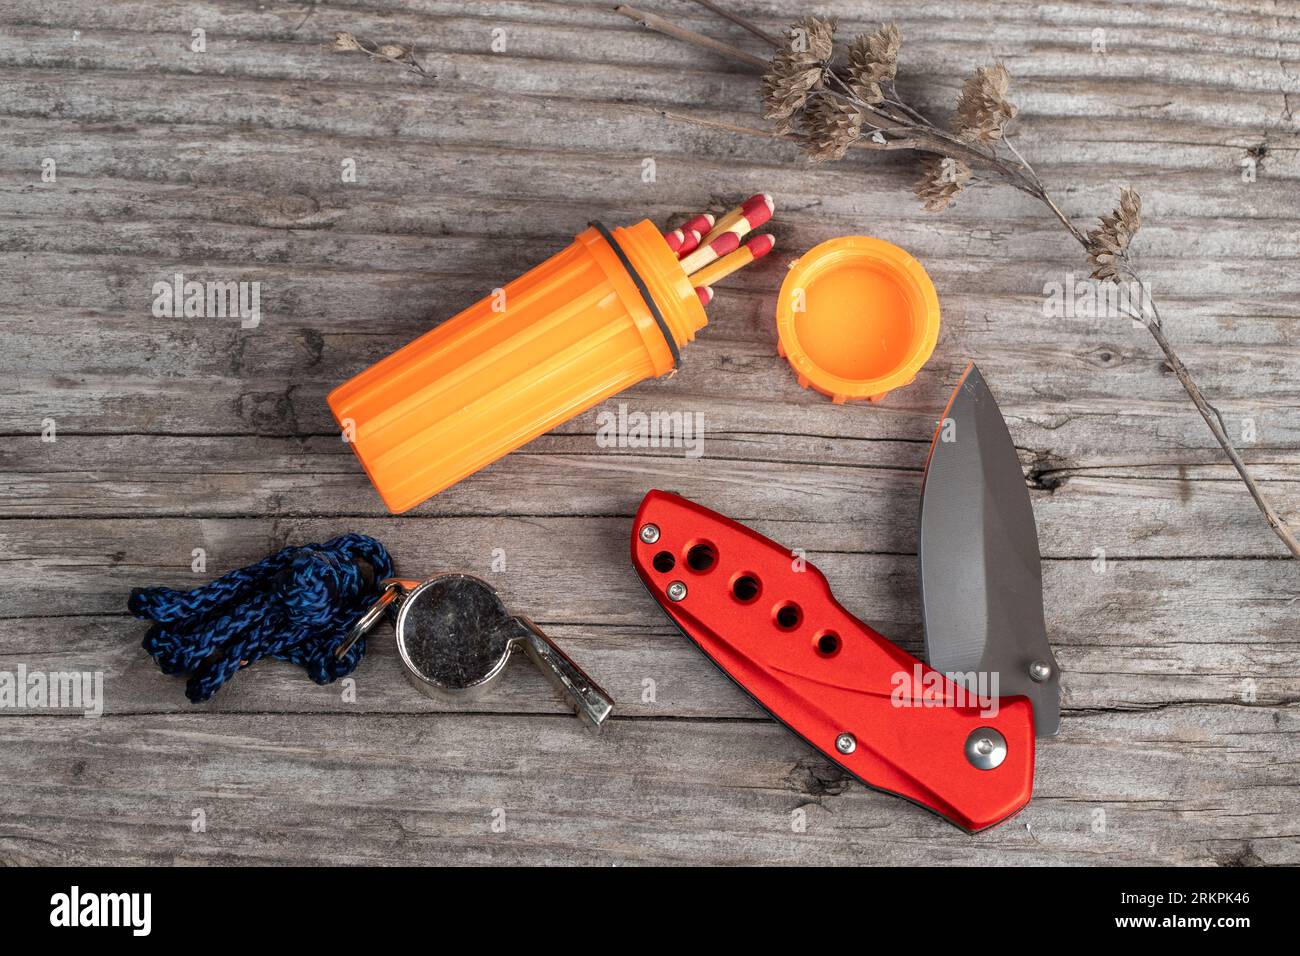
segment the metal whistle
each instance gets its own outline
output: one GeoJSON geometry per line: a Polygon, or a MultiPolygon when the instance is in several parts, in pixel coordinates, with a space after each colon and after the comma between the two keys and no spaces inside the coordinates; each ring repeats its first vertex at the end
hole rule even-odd
{"type": "Polygon", "coordinates": [[[527,654],[591,729],[598,731],[613,709],[614,700],[528,617],[510,614],[493,588],[479,577],[449,572],[424,581],[392,578],[381,582],[384,591],[356,624],[335,653],[340,657],[392,610],[396,612],[394,627],[399,653],[408,678],[423,693],[432,698],[452,701],[478,698],[502,674],[515,646],[522,645],[527,654]]]}

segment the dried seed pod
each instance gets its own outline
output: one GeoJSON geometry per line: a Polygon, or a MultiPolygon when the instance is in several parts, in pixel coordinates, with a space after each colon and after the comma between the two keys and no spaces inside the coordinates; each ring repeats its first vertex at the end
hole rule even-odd
{"type": "Polygon", "coordinates": [[[829,61],[833,54],[834,34],[838,23],[832,18],[823,18],[815,16],[808,16],[796,21],[787,32],[789,40],[789,51],[799,53],[806,53],[821,61],[829,61]]]}
{"type": "Polygon", "coordinates": [[[963,190],[972,177],[972,170],[966,163],[952,157],[930,156],[923,160],[923,177],[914,185],[914,191],[922,203],[925,210],[933,212],[941,211],[949,206],[957,194],[963,190]]]}
{"type": "Polygon", "coordinates": [[[775,55],[763,80],[764,116],[769,119],[780,120],[788,118],[804,106],[810,93],[822,88],[824,64],[806,53],[785,51],[775,55]]]}
{"type": "MultiPolygon", "coordinates": [[[[787,47],[774,55],[763,78],[764,116],[773,120],[785,120],[804,107],[810,93],[821,89],[824,84],[824,73],[832,56],[835,21],[816,17],[805,17],[792,25],[787,32],[787,47]]],[[[789,135],[788,130],[779,130],[782,135],[789,135]]]]}
{"type": "Polygon", "coordinates": [[[897,68],[897,58],[901,45],[901,34],[896,24],[890,23],[881,26],[875,33],[858,35],[850,44],[848,50],[848,69],[854,80],[866,86],[894,79],[897,68]]]}
{"type": "Polygon", "coordinates": [[[1010,75],[1001,63],[994,66],[978,68],[973,76],[966,81],[958,101],[955,116],[956,130],[963,138],[974,141],[992,142],[1001,139],[1005,125],[1017,114],[1017,108],[1005,99],[1009,86],[1010,75]]]}
{"type": "Polygon", "coordinates": [[[1094,268],[1092,278],[1104,281],[1118,281],[1116,261],[1127,257],[1127,251],[1132,239],[1141,227],[1141,198],[1135,190],[1127,187],[1121,189],[1119,206],[1108,215],[1100,218],[1099,227],[1089,231],[1087,235],[1087,248],[1089,264],[1094,268]]]}
{"type": "Polygon", "coordinates": [[[819,162],[840,159],[851,145],[861,137],[864,118],[861,109],[842,98],[828,95],[818,95],[809,101],[800,117],[800,131],[794,136],[812,160],[819,162]]]}

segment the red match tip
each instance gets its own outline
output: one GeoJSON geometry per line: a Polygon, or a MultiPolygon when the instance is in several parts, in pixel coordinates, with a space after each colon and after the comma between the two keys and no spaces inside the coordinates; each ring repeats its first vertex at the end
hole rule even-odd
{"type": "Polygon", "coordinates": [[[684,239],[684,234],[680,228],[669,232],[664,233],[664,238],[673,252],[678,252],[684,239]]]}
{"type": "Polygon", "coordinates": [[[685,232],[685,237],[677,251],[679,257],[684,256],[695,249],[698,245],[702,236],[700,232],[688,228],[685,232]]]}
{"type": "Polygon", "coordinates": [[[713,297],[713,291],[711,287],[696,287],[695,291],[702,305],[707,306],[711,301],[713,297]]]}
{"type": "Polygon", "coordinates": [[[698,231],[702,235],[708,232],[713,226],[715,221],[713,215],[702,214],[694,217],[687,222],[682,228],[698,231]]]}
{"type": "Polygon", "coordinates": [[[774,203],[770,195],[763,193],[750,196],[742,205],[742,212],[748,218],[750,212],[761,207],[766,208],[769,214],[774,210],[774,203]]]}
{"type": "Polygon", "coordinates": [[[759,204],[748,211],[745,217],[749,224],[751,230],[756,229],[769,221],[773,212],[773,208],[765,204],[759,204]]]}
{"type": "Polygon", "coordinates": [[[753,238],[745,243],[745,247],[750,251],[755,260],[767,254],[774,246],[775,242],[774,237],[770,234],[765,234],[753,238]]]}
{"type": "Polygon", "coordinates": [[[719,258],[737,249],[740,244],[740,237],[734,232],[729,231],[719,236],[712,241],[709,246],[719,258]]]}

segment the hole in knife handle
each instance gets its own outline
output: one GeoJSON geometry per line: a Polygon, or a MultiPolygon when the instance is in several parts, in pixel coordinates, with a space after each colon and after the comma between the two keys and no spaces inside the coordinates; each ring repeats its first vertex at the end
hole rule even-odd
{"type": "Polygon", "coordinates": [[[777,627],[785,631],[792,631],[798,628],[802,620],[802,610],[796,603],[787,601],[777,606],[774,612],[774,617],[777,627]]]}
{"type": "Polygon", "coordinates": [[[661,573],[667,573],[673,570],[676,564],[676,560],[673,554],[668,551],[661,551],[656,554],[652,560],[652,564],[655,570],[661,573]]]}
{"type": "Polygon", "coordinates": [[[731,585],[733,597],[742,604],[752,604],[757,600],[761,592],[761,585],[759,581],[754,575],[747,573],[741,573],[733,579],[731,585]]]}
{"type": "Polygon", "coordinates": [[[710,570],[716,565],[718,557],[717,548],[709,541],[700,541],[690,546],[686,554],[686,562],[689,568],[698,573],[704,573],[710,570]]]}
{"type": "Polygon", "coordinates": [[[826,630],[818,633],[814,639],[815,649],[820,656],[829,658],[835,656],[841,648],[841,637],[834,631],[826,630]]]}

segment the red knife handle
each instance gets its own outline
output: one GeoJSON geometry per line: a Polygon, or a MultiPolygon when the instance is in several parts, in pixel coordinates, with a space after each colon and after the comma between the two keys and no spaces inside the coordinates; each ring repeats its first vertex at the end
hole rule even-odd
{"type": "Polygon", "coordinates": [[[681,497],[656,490],[647,494],[638,511],[632,533],[632,563],[650,593],[691,641],[774,717],[865,785],[910,799],[972,832],[1000,823],[1024,806],[1031,796],[1034,758],[1033,712],[1027,697],[979,698],[911,656],[845,610],[834,597],[823,574],[785,548],[734,521],[681,497]],[[992,769],[983,769],[991,745],[995,759],[1005,741],[1005,756],[992,769]]]}

